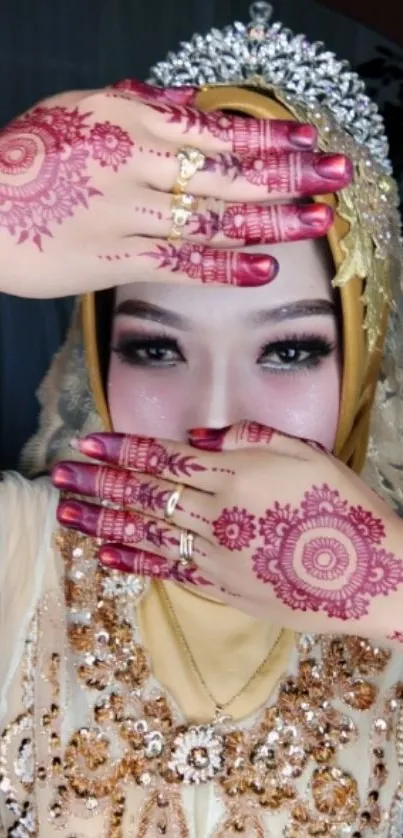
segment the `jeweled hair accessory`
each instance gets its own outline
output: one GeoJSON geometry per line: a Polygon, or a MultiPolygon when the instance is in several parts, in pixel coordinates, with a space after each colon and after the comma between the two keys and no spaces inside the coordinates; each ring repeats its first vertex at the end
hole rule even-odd
{"type": "Polygon", "coordinates": [[[162,86],[240,84],[244,85],[260,79],[266,88],[281,88],[286,101],[302,103],[312,110],[319,106],[328,110],[339,126],[351,135],[357,143],[366,147],[374,160],[388,173],[392,172],[389,156],[389,147],[382,118],[377,107],[366,94],[364,81],[352,70],[348,61],[340,60],[320,42],[311,43],[303,34],[296,35],[279,22],[270,23],[274,8],[266,2],[254,2],[250,8],[251,22],[247,25],[237,22],[221,30],[213,29],[204,36],[194,35],[190,41],[182,43],[178,52],[169,52],[165,61],[157,63],[151,70],[150,82],[162,86]]]}

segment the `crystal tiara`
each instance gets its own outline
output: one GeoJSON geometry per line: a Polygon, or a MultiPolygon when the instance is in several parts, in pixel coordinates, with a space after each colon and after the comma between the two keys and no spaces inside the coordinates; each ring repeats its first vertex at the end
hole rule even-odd
{"type": "Polygon", "coordinates": [[[157,63],[150,71],[149,82],[162,86],[195,86],[229,84],[246,84],[260,79],[263,85],[272,89],[279,88],[290,103],[302,103],[309,109],[326,108],[336,120],[339,126],[351,135],[357,143],[365,147],[388,174],[393,173],[389,157],[389,147],[382,118],[376,104],[366,95],[364,82],[351,68],[349,62],[339,59],[320,42],[310,43],[304,35],[296,35],[279,22],[269,23],[274,9],[266,2],[254,2],[250,8],[251,22],[247,25],[237,22],[221,30],[213,29],[205,35],[194,35],[190,41],[181,43],[178,52],[169,52],[165,61],[157,63]]]}

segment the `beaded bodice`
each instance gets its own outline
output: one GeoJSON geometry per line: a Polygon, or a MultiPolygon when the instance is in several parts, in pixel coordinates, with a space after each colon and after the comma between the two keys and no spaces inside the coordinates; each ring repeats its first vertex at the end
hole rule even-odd
{"type": "Polygon", "coordinates": [[[226,838],[244,833],[248,838],[328,836],[400,836],[399,757],[399,718],[403,696],[403,662],[401,656],[354,637],[300,637],[293,650],[287,670],[267,702],[252,718],[236,723],[224,718],[217,723],[193,724],[183,718],[177,705],[154,677],[137,619],[142,597],[148,596],[142,579],[103,570],[94,558],[94,544],[78,535],[62,533],[54,546],[54,567],[48,572],[25,642],[23,660],[12,685],[0,748],[0,784],[5,834],[18,838],[62,836],[69,838],[156,838],[159,834],[175,838],[226,838]]]}

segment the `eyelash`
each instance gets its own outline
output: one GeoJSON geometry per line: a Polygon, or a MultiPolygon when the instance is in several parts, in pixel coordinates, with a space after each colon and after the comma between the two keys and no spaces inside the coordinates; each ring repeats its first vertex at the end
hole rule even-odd
{"type": "Polygon", "coordinates": [[[299,360],[293,363],[285,361],[265,367],[272,372],[279,374],[284,374],[298,370],[304,370],[308,371],[317,368],[323,360],[331,355],[336,348],[336,344],[321,336],[312,334],[302,335],[293,334],[279,340],[266,343],[260,348],[260,357],[269,350],[271,354],[289,351],[291,350],[297,354],[307,353],[307,357],[303,360],[299,360]]]}
{"type": "MultiPolygon", "coordinates": [[[[284,374],[302,370],[307,371],[317,368],[324,359],[330,356],[335,349],[335,345],[326,338],[316,335],[297,335],[293,334],[279,340],[266,342],[260,349],[258,361],[264,370],[277,374],[284,374]],[[285,353],[291,351],[295,354],[307,353],[307,357],[302,360],[288,362],[284,360],[270,365],[261,361],[262,356],[275,353],[279,356],[281,352],[285,353]]],[[[185,352],[178,341],[163,334],[158,334],[151,336],[142,335],[123,337],[119,339],[112,349],[122,363],[144,368],[165,369],[175,368],[180,363],[186,363],[185,352]],[[171,361],[153,359],[145,354],[152,351],[170,352],[176,355],[171,361]],[[144,352],[144,358],[140,357],[140,352],[144,352]]]]}
{"type": "Polygon", "coordinates": [[[112,350],[118,357],[121,362],[135,366],[161,368],[161,367],[170,368],[176,366],[177,362],[175,360],[170,363],[162,362],[158,360],[154,362],[150,359],[141,360],[139,356],[140,351],[146,352],[152,350],[169,350],[180,355],[180,363],[185,362],[184,353],[180,346],[179,342],[162,334],[157,335],[147,336],[143,335],[124,337],[118,339],[117,344],[112,346],[112,350]]]}

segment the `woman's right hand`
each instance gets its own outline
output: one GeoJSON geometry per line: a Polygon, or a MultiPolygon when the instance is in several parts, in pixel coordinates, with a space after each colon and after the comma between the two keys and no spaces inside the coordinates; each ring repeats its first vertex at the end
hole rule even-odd
{"type": "Polygon", "coordinates": [[[193,106],[196,91],[186,88],[163,90],[130,80],[102,90],[61,94],[45,101],[12,122],[0,134],[0,290],[24,297],[53,297],[76,294],[135,281],[217,282],[241,285],[259,285],[271,281],[279,268],[274,256],[242,252],[243,246],[324,236],[332,222],[332,212],[326,204],[300,204],[294,199],[337,191],[352,179],[352,165],[344,156],[315,153],[316,133],[313,127],[294,122],[262,121],[220,113],[202,113],[193,106]],[[188,189],[199,203],[179,240],[170,241],[172,189],[178,173],[177,153],[182,146],[195,146],[206,155],[205,167],[193,177],[188,189]]]}

